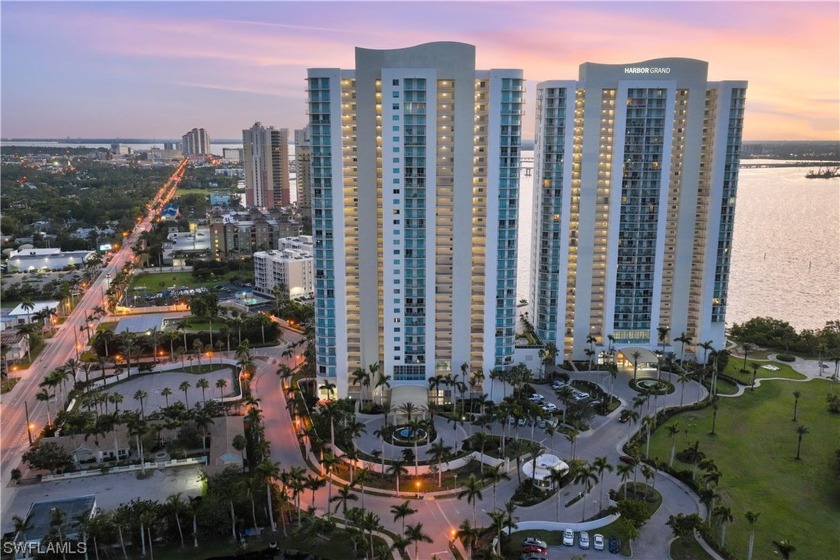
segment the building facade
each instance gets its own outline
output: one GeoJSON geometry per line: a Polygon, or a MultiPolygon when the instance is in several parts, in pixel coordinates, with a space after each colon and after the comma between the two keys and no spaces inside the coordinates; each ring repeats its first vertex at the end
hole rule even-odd
{"type": "Polygon", "coordinates": [[[224,259],[229,257],[248,256],[255,252],[277,249],[279,239],[300,235],[300,224],[290,216],[279,211],[270,212],[252,208],[245,211],[236,211],[215,207],[207,214],[210,234],[210,252],[215,259],[224,259]]]}
{"type": "Polygon", "coordinates": [[[206,130],[202,128],[195,128],[188,132],[182,136],[181,151],[186,156],[198,156],[211,154],[210,138],[206,130]]]}
{"type": "Polygon", "coordinates": [[[246,205],[269,209],[279,206],[289,206],[290,200],[288,129],[265,128],[259,121],[252,128],[243,130],[243,141],[246,199],[246,205]]]}
{"type": "Polygon", "coordinates": [[[297,207],[301,217],[311,221],[311,149],[309,128],[294,130],[296,185],[297,207]]]}
{"type": "Polygon", "coordinates": [[[356,70],[316,69],[308,70],[308,101],[311,150],[313,236],[315,243],[316,335],[316,370],[319,381],[336,384],[339,397],[349,394],[351,371],[378,363],[380,372],[391,376],[392,404],[411,392],[416,403],[428,388],[427,380],[436,375],[461,375],[461,371],[480,372],[511,366],[514,346],[519,178],[518,171],[524,84],[521,70],[475,70],[475,47],[461,43],[441,42],[394,50],[356,49],[356,70]]]}
{"type": "Polygon", "coordinates": [[[254,253],[253,258],[255,273],[255,279],[254,283],[255,291],[266,295],[273,296],[276,287],[281,286],[285,289],[286,296],[291,299],[298,299],[313,296],[314,289],[313,257],[311,251],[311,244],[308,245],[309,251],[304,248],[294,248],[294,244],[305,248],[305,243],[293,243],[298,238],[289,238],[289,242],[280,239],[281,250],[261,251],[254,253]]]}
{"type": "Polygon", "coordinates": [[[729,267],[746,87],[745,81],[708,82],[706,61],[666,58],[630,64],[582,64],[578,81],[550,81],[537,84],[533,241],[531,275],[531,320],[541,341],[556,343],[559,358],[588,359],[587,351],[638,348],[667,350],[675,337],[691,337],[689,348],[710,340],[715,348],[723,348],[729,267]]]}

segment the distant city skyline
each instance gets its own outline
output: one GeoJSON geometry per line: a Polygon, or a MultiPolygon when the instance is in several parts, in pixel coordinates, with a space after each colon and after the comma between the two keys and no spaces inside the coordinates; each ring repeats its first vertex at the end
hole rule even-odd
{"type": "Polygon", "coordinates": [[[840,34],[836,2],[650,2],[388,2],[2,2],[0,132],[3,137],[94,137],[177,138],[194,127],[205,128],[212,138],[236,138],[255,121],[294,130],[305,125],[306,67],[351,67],[354,47],[390,49],[434,41],[459,41],[477,45],[478,68],[524,68],[527,88],[523,139],[533,139],[536,82],[562,76],[575,76],[582,62],[613,63],[668,57],[698,58],[710,62],[710,80],[747,79],[750,91],[746,112],[744,140],[837,140],[840,134],[840,56],[836,47],[840,34]]]}

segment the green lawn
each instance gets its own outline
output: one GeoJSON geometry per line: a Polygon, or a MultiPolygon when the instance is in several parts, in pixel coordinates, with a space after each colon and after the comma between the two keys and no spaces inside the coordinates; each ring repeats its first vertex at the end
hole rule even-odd
{"type": "MultiPolygon", "coordinates": [[[[652,438],[651,456],[668,462],[672,442],[665,428],[676,421],[683,431],[676,436],[677,452],[699,439],[700,450],[715,461],[722,474],[719,490],[724,504],[731,508],[735,521],[727,530],[726,545],[739,558],[746,557],[749,529],[744,513],[750,510],[761,514],[757,523],[754,558],[776,558],[772,540],[791,538],[796,548],[796,560],[821,560],[836,544],[837,520],[840,516],[840,482],[834,450],[840,447],[840,416],[827,413],[826,394],[840,389],[824,379],[804,383],[779,381],[766,384],[735,399],[720,399],[715,436],[709,436],[712,418],[712,407],[699,411],[689,411],[676,416],[660,427],[652,438]],[[796,462],[797,436],[792,418],[794,403],[793,391],[799,391],[798,421],[811,431],[803,437],[801,460],[796,462]]],[[[692,468],[676,461],[674,467],[680,469],[692,468]]]]}
{"type": "Polygon", "coordinates": [[[712,560],[712,556],[707,553],[693,537],[681,537],[672,542],[670,550],[670,558],[673,560],[712,560]]]}
{"type": "Polygon", "coordinates": [[[190,288],[209,287],[228,282],[236,278],[240,281],[245,282],[253,281],[254,270],[248,270],[244,269],[239,271],[231,271],[219,276],[212,277],[206,281],[200,281],[193,277],[192,272],[169,272],[159,273],[143,272],[133,277],[131,287],[135,289],[139,287],[145,288],[148,292],[158,292],[172,286],[184,286],[190,288]]]}
{"type": "Polygon", "coordinates": [[[746,370],[749,372],[745,373],[740,372],[744,362],[742,358],[731,357],[723,373],[730,376],[747,385],[751,384],[753,373],[750,363],[757,363],[759,366],[770,365],[780,368],[774,371],[760,366],[756,372],[756,379],[768,378],[805,379],[805,376],[793,370],[790,365],[782,362],[772,361],[753,361],[748,358],[746,370]]]}

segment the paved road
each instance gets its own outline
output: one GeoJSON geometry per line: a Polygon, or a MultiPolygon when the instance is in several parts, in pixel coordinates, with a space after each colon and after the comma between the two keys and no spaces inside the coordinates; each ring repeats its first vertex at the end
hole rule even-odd
{"type": "MultiPolygon", "coordinates": [[[[81,298],[76,307],[58,329],[55,335],[47,341],[44,349],[29,368],[21,371],[21,379],[12,392],[4,396],[0,409],[0,485],[0,511],[6,511],[16,492],[16,488],[4,486],[10,480],[11,470],[19,465],[21,456],[28,446],[26,408],[28,408],[32,434],[38,434],[47,422],[48,415],[47,404],[34,398],[39,389],[38,385],[47,374],[65,363],[84,347],[86,334],[80,330],[95,307],[100,306],[105,307],[105,293],[111,278],[115,277],[125,264],[133,259],[132,247],[143,232],[149,230],[154,213],[150,212],[137,225],[133,231],[124,241],[122,246],[81,298]]],[[[159,191],[154,200],[164,203],[170,198],[185,169],[185,162],[176,171],[159,191]]]]}

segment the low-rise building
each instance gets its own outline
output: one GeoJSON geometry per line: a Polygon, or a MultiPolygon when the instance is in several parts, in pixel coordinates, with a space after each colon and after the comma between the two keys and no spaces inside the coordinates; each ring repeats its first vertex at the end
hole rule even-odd
{"type": "Polygon", "coordinates": [[[20,249],[11,253],[7,264],[10,271],[57,270],[62,270],[70,266],[83,266],[85,262],[94,255],[95,251],[85,250],[63,252],[58,248],[51,249],[39,248],[20,249]]]}
{"type": "Polygon", "coordinates": [[[257,251],[266,251],[278,249],[278,239],[299,235],[301,227],[300,223],[290,214],[281,210],[267,211],[252,208],[245,211],[236,211],[216,207],[208,215],[210,234],[211,252],[215,258],[220,259],[235,256],[250,255],[257,251]]]}
{"type": "MultiPolygon", "coordinates": [[[[309,250],[291,247],[277,250],[255,252],[253,258],[255,273],[254,288],[256,292],[272,296],[276,286],[284,286],[290,299],[298,299],[310,297],[314,294],[314,281],[313,262],[310,237],[309,250]]],[[[296,243],[302,246],[306,245],[297,238],[292,238],[298,240],[287,242],[290,246],[296,243]]]]}
{"type": "Polygon", "coordinates": [[[39,316],[44,311],[50,309],[57,309],[60,304],[60,301],[50,300],[51,301],[32,302],[30,307],[25,307],[25,303],[18,304],[9,314],[16,325],[32,323],[35,317],[39,316]]]}

